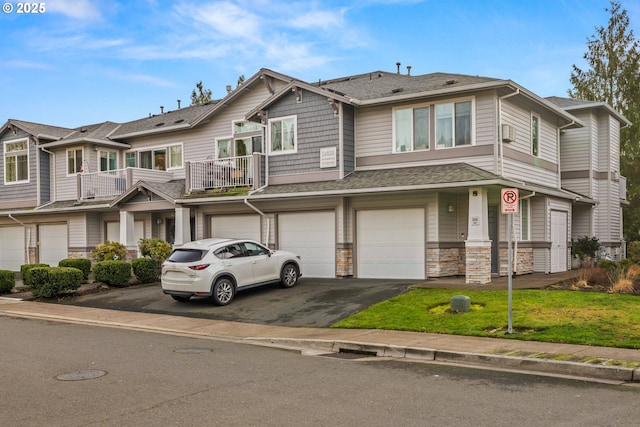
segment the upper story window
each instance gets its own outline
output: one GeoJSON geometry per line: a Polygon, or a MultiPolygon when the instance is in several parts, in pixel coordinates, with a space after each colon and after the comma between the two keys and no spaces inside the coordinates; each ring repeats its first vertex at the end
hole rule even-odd
{"type": "Polygon", "coordinates": [[[436,148],[447,148],[468,145],[472,144],[472,101],[457,102],[438,104],[435,105],[435,130],[436,148]]]}
{"type": "Polygon", "coordinates": [[[99,151],[99,171],[111,171],[117,169],[117,153],[110,151],[99,151]]]}
{"type": "Polygon", "coordinates": [[[270,154],[280,154],[295,153],[297,150],[297,118],[293,116],[291,117],[287,117],[269,120],[269,148],[270,154]]]}
{"type": "Polygon", "coordinates": [[[430,110],[429,106],[420,106],[422,107],[394,109],[394,152],[406,152],[420,150],[425,150],[429,148],[430,126],[430,110]]]}
{"type": "Polygon", "coordinates": [[[261,124],[242,120],[240,121],[234,121],[232,126],[233,134],[231,137],[219,138],[215,141],[216,146],[215,150],[216,158],[241,157],[263,152],[263,136],[264,128],[261,124]]]}
{"type": "Polygon", "coordinates": [[[67,150],[67,175],[73,175],[78,173],[83,172],[83,151],[81,147],[77,149],[71,149],[67,150]]]}
{"type": "Polygon", "coordinates": [[[5,184],[25,182],[29,182],[29,163],[28,142],[27,138],[22,140],[5,142],[4,147],[5,175],[5,184]]]}
{"type": "Polygon", "coordinates": [[[132,151],[125,153],[125,167],[136,167],[146,169],[163,170],[183,168],[183,148],[182,143],[165,147],[159,147],[151,149],[147,149],[136,151],[132,151]]]}
{"type": "Polygon", "coordinates": [[[539,156],[539,146],[540,124],[540,120],[538,116],[532,115],[531,118],[531,152],[533,156],[539,156]]]}

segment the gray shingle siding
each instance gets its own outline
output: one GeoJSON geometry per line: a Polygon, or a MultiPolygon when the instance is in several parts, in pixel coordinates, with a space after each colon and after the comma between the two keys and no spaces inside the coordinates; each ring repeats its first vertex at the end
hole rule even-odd
{"type": "Polygon", "coordinates": [[[347,175],[355,170],[355,111],[353,106],[347,105],[343,105],[343,140],[344,174],[347,175]]]}
{"type": "Polygon", "coordinates": [[[40,172],[40,199],[37,204],[43,204],[51,201],[51,168],[50,161],[51,163],[50,155],[42,150],[38,150],[38,154],[40,161],[40,172]]]}
{"type": "MultiPolygon", "coordinates": [[[[302,93],[302,103],[297,103],[294,93],[285,96],[269,109],[269,119],[282,117],[297,116],[297,153],[284,155],[272,155],[269,159],[269,174],[273,176],[335,170],[339,168],[326,168],[320,169],[320,149],[326,147],[339,147],[339,119],[325,97],[306,91],[302,93]]],[[[337,162],[341,161],[339,153],[337,162]]]]}

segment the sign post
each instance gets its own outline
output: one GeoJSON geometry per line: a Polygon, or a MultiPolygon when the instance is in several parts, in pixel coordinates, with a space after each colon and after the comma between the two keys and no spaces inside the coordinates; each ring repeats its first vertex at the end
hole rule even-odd
{"type": "Polygon", "coordinates": [[[508,332],[510,335],[513,331],[512,322],[512,280],[513,268],[512,261],[513,257],[512,250],[512,242],[513,214],[518,214],[518,189],[514,188],[506,188],[501,190],[501,212],[507,216],[508,253],[507,251],[508,265],[507,273],[508,275],[508,332]]]}

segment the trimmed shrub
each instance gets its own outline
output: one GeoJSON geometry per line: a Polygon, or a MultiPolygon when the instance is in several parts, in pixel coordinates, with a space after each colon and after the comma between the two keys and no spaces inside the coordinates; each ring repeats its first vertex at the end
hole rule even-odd
{"type": "Polygon", "coordinates": [[[156,238],[150,238],[146,239],[139,239],[139,247],[141,255],[156,260],[159,265],[167,259],[171,253],[172,249],[171,244],[163,240],[156,238]]]}
{"type": "Polygon", "coordinates": [[[37,263],[33,264],[27,264],[21,265],[20,270],[21,277],[23,281],[23,284],[28,287],[31,288],[32,284],[31,281],[31,277],[28,273],[28,271],[34,268],[38,268],[49,267],[49,264],[37,263]]]}
{"type": "Polygon", "coordinates": [[[27,273],[33,282],[31,288],[32,295],[37,298],[48,298],[57,296],[69,290],[77,290],[82,285],[83,272],[77,268],[67,267],[40,267],[30,269],[27,273]]]}
{"type": "Polygon", "coordinates": [[[104,283],[111,286],[126,286],[131,278],[131,264],[122,260],[106,260],[97,263],[93,269],[93,274],[94,280],[104,283]]]}
{"type": "Polygon", "coordinates": [[[124,260],[126,256],[126,247],[122,244],[118,242],[111,241],[107,241],[96,246],[96,248],[90,253],[96,262],[100,262],[110,260],[124,260]]]}
{"type": "Polygon", "coordinates": [[[70,267],[80,269],[83,273],[83,280],[87,280],[89,276],[91,269],[91,261],[87,259],[81,258],[70,258],[61,260],[58,264],[59,267],[70,267]]]}
{"type": "Polygon", "coordinates": [[[630,242],[627,246],[627,256],[633,264],[640,264],[640,241],[632,241],[634,242],[630,242]]]}
{"type": "Polygon", "coordinates": [[[132,260],[132,267],[133,273],[139,282],[144,283],[150,283],[158,281],[160,274],[160,264],[156,260],[149,258],[137,258],[132,260]]]}
{"type": "Polygon", "coordinates": [[[10,293],[13,288],[14,288],[15,284],[15,272],[8,270],[0,270],[0,294],[5,293],[10,293]]]}

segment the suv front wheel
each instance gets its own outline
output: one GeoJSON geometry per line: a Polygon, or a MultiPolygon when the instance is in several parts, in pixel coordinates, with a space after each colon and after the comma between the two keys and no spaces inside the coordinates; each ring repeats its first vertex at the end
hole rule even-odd
{"type": "Polygon", "coordinates": [[[283,268],[281,274],[281,282],[282,286],[286,288],[290,288],[296,285],[299,278],[299,272],[298,268],[295,264],[291,263],[287,263],[283,268]]]}
{"type": "Polygon", "coordinates": [[[217,305],[223,306],[229,304],[233,300],[235,293],[235,288],[234,284],[230,279],[223,277],[216,281],[213,287],[212,297],[214,301],[217,305]]]}

